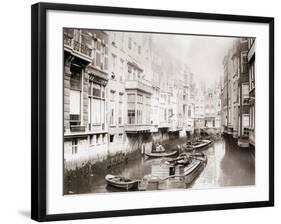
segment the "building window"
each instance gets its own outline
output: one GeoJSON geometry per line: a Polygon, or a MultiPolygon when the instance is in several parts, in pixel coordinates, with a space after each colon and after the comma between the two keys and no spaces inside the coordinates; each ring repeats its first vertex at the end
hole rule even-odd
{"type": "Polygon", "coordinates": [[[139,103],[143,103],[143,96],[138,94],[137,97],[137,102],[139,103]]]}
{"type": "Polygon", "coordinates": [[[119,138],[119,142],[122,142],[123,140],[123,134],[121,133],[119,133],[118,138],[119,138]]]}
{"type": "Polygon", "coordinates": [[[188,118],[191,118],[191,106],[188,106],[188,118]]]}
{"type": "Polygon", "coordinates": [[[115,125],[115,91],[112,91],[111,89],[110,94],[110,125],[115,125]]]}
{"type": "Polygon", "coordinates": [[[249,103],[249,88],[248,84],[242,84],[242,100],[243,104],[245,104],[249,103]]]}
{"type": "Polygon", "coordinates": [[[72,72],[70,79],[70,89],[74,90],[78,90],[81,91],[82,77],[80,72],[72,72]]]}
{"type": "Polygon", "coordinates": [[[251,107],[250,108],[250,128],[254,129],[255,125],[255,107],[253,106],[251,107]]]}
{"type": "Polygon", "coordinates": [[[114,135],[110,135],[110,143],[113,143],[114,141],[114,135]]]}
{"type": "Polygon", "coordinates": [[[97,67],[103,70],[107,70],[108,68],[108,47],[105,43],[105,39],[94,39],[93,44],[93,48],[92,53],[93,51],[93,57],[92,64],[97,67]]]}
{"type": "Polygon", "coordinates": [[[102,134],[102,143],[105,144],[106,144],[107,140],[107,134],[102,134]]]}
{"type": "Polygon", "coordinates": [[[247,68],[248,62],[247,52],[242,52],[241,55],[241,72],[243,73],[247,72],[247,68]]]}
{"type": "Polygon", "coordinates": [[[141,46],[139,44],[138,49],[138,53],[140,56],[141,52],[141,46]]]}
{"type": "Polygon", "coordinates": [[[243,133],[241,134],[246,135],[248,135],[249,121],[249,114],[243,114],[242,117],[242,126],[243,130],[242,128],[243,133]]]}
{"type": "Polygon", "coordinates": [[[119,93],[119,105],[118,110],[119,108],[118,115],[118,124],[121,125],[123,124],[123,93],[119,93]]]}
{"type": "Polygon", "coordinates": [[[101,134],[97,134],[96,137],[96,144],[99,145],[100,145],[101,141],[101,134]]]}
{"type": "Polygon", "coordinates": [[[136,95],[134,94],[129,94],[128,93],[127,98],[128,103],[135,103],[136,97],[136,95]]]}
{"type": "Polygon", "coordinates": [[[72,153],[73,155],[78,153],[78,139],[72,139],[72,153]]]}
{"type": "Polygon", "coordinates": [[[112,70],[115,71],[116,65],[116,55],[112,54],[111,56],[112,60],[112,70]]]}
{"type": "Polygon", "coordinates": [[[116,77],[117,73],[116,68],[117,63],[117,59],[116,55],[112,54],[111,55],[111,64],[112,74],[111,78],[114,79],[118,78],[116,77]]]}
{"type": "Polygon", "coordinates": [[[134,94],[128,94],[127,97],[128,108],[127,113],[127,120],[128,124],[135,124],[136,120],[135,121],[136,115],[136,95],[134,94]]]}
{"type": "Polygon", "coordinates": [[[128,124],[135,124],[135,109],[128,109],[128,124]]]}
{"type": "Polygon", "coordinates": [[[124,78],[124,60],[122,59],[120,59],[120,70],[119,81],[122,82],[123,82],[124,78]]]}
{"type": "Polygon", "coordinates": [[[81,89],[82,77],[80,73],[81,72],[74,72],[71,74],[70,81],[70,121],[70,125],[80,125],[81,104],[81,89]]]}
{"type": "Polygon", "coordinates": [[[253,89],[255,86],[255,62],[253,62],[250,67],[249,73],[250,77],[250,89],[253,89]]]}
{"type": "Polygon", "coordinates": [[[128,39],[128,48],[131,49],[132,49],[132,38],[130,36],[128,39]]]}
{"type": "Polygon", "coordinates": [[[90,138],[90,146],[94,146],[96,143],[96,135],[91,135],[90,138]]]}
{"type": "Polygon", "coordinates": [[[76,115],[78,117],[80,116],[81,104],[81,92],[76,90],[70,90],[70,115],[76,115]]]}
{"type": "Polygon", "coordinates": [[[137,50],[137,45],[135,41],[134,43],[134,47],[133,45],[134,48],[133,49],[135,53],[137,50]]]}
{"type": "Polygon", "coordinates": [[[145,108],[146,112],[145,110],[146,116],[146,123],[149,124],[150,123],[151,109],[151,98],[150,97],[146,97],[146,103],[145,107],[147,108],[145,108]]]}
{"type": "Polygon", "coordinates": [[[91,124],[96,124],[94,125],[100,124],[104,124],[105,122],[105,87],[99,84],[93,82],[89,82],[88,101],[88,122],[90,125],[90,130],[91,128],[91,124]]]}
{"type": "Polygon", "coordinates": [[[138,94],[137,97],[137,118],[136,123],[138,124],[142,124],[143,120],[142,121],[143,116],[142,118],[143,112],[143,96],[138,94]]]}
{"type": "Polygon", "coordinates": [[[101,85],[93,83],[92,88],[93,86],[92,91],[92,96],[97,97],[101,97],[101,85]]]}
{"type": "Polygon", "coordinates": [[[113,32],[112,39],[112,45],[115,46],[116,46],[116,34],[117,33],[113,32]]]}

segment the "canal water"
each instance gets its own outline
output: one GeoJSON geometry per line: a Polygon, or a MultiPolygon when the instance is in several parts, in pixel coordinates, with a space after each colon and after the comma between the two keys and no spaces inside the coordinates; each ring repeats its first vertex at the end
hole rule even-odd
{"type": "MultiPolygon", "coordinates": [[[[255,155],[253,150],[240,148],[229,140],[223,138],[218,140],[217,140],[205,149],[201,151],[207,155],[208,161],[204,168],[191,185],[186,186],[183,180],[179,179],[169,181],[167,185],[168,189],[179,188],[204,189],[217,188],[229,186],[238,186],[255,185],[255,155]]],[[[87,175],[77,175],[77,177],[71,179],[71,183],[64,184],[64,189],[66,194],[70,194],[108,192],[123,191],[107,185],[104,178],[106,174],[120,175],[134,179],[142,179],[148,175],[153,176],[159,176],[159,169],[163,174],[165,167],[165,159],[161,158],[154,159],[138,158],[139,159],[131,160],[125,164],[117,166],[104,172],[94,173],[87,175]]]]}

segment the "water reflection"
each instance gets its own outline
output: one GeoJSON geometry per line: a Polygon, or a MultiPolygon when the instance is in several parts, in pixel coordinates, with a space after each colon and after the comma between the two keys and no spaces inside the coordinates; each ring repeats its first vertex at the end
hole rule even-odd
{"type": "MultiPolygon", "coordinates": [[[[184,178],[173,178],[154,185],[153,182],[150,183],[149,190],[158,189],[186,188],[201,189],[215,188],[227,186],[232,186],[255,185],[255,159],[254,152],[247,149],[241,149],[239,148],[228,140],[222,139],[215,142],[206,149],[203,152],[207,155],[208,161],[205,167],[202,167],[202,170],[198,177],[193,181],[192,185],[186,186],[184,178]]],[[[123,191],[107,185],[104,178],[106,174],[110,173],[114,175],[120,175],[134,179],[141,179],[148,175],[162,177],[169,175],[169,168],[165,164],[165,159],[162,158],[152,159],[139,158],[122,165],[117,166],[112,169],[90,175],[78,175],[73,179],[68,182],[65,182],[65,192],[72,193],[110,192],[123,191]]],[[[179,168],[177,168],[176,173],[180,173],[181,172],[179,168]]]]}
{"type": "Polygon", "coordinates": [[[239,148],[234,144],[229,141],[225,140],[220,140],[222,141],[215,142],[209,149],[205,151],[208,157],[208,164],[192,187],[198,189],[214,188],[228,186],[232,186],[255,185],[255,159],[254,152],[247,149],[239,148]]]}

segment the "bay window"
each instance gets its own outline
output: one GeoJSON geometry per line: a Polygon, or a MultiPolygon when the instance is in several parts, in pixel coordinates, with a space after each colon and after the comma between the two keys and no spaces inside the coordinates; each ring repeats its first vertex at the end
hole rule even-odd
{"type": "Polygon", "coordinates": [[[100,84],[94,83],[95,82],[91,82],[89,83],[88,96],[88,121],[91,128],[91,125],[100,125],[105,123],[105,87],[100,84]]]}

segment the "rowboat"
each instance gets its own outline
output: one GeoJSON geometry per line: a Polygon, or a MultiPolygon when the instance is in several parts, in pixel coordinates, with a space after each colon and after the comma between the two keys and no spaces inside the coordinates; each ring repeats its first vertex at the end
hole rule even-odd
{"type": "Polygon", "coordinates": [[[153,158],[165,157],[169,157],[174,156],[177,152],[178,151],[174,151],[170,152],[157,152],[145,153],[146,156],[153,158]]]}
{"type": "Polygon", "coordinates": [[[105,176],[105,180],[107,181],[108,185],[114,186],[114,187],[126,190],[128,190],[132,189],[137,188],[140,181],[138,180],[132,180],[132,179],[120,176],[117,176],[109,174],[105,176]]]}
{"type": "Polygon", "coordinates": [[[213,141],[209,140],[204,139],[206,140],[201,140],[198,142],[192,144],[188,144],[185,146],[184,147],[185,150],[190,151],[200,149],[205,147],[211,144],[212,142],[213,141]]]}

